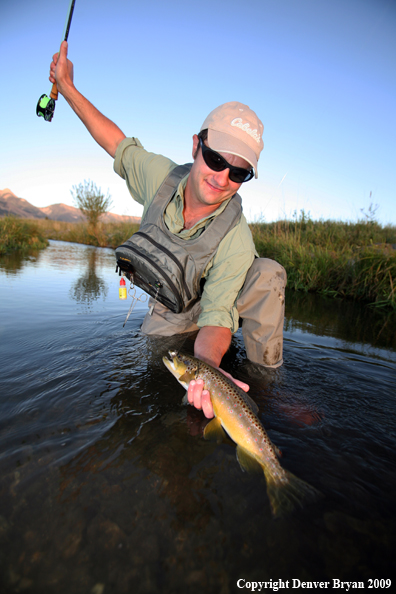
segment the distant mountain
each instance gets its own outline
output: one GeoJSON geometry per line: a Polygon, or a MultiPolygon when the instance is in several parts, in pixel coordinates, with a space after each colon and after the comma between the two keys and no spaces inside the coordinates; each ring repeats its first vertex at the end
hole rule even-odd
{"type": "MultiPolygon", "coordinates": [[[[21,218],[40,219],[47,219],[68,222],[77,222],[85,220],[79,209],[62,203],[54,204],[46,207],[40,208],[35,207],[26,200],[22,198],[18,198],[12,191],[7,188],[0,191],[0,216],[6,216],[13,215],[21,218]]],[[[99,219],[103,222],[128,222],[140,224],[141,218],[123,215],[119,215],[112,213],[107,213],[99,219]]]]}
{"type": "Polygon", "coordinates": [[[18,198],[10,189],[6,189],[4,190],[0,190],[0,216],[13,215],[23,218],[34,218],[43,219],[47,216],[40,209],[34,206],[22,198],[18,198]]]}

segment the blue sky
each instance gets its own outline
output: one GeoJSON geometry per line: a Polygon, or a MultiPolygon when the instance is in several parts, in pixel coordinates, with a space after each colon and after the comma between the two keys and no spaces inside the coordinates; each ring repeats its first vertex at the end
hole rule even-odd
{"type": "MultiPolygon", "coordinates": [[[[317,218],[357,221],[372,203],[380,205],[376,214],[379,222],[396,224],[396,2],[392,0],[229,0],[202,0],[195,2],[180,0],[134,2],[129,0],[77,0],[69,37],[69,57],[74,63],[76,87],[129,136],[137,136],[147,150],[164,154],[179,163],[191,160],[192,137],[210,111],[219,104],[235,100],[248,104],[264,122],[264,149],[259,164],[259,178],[242,186],[243,209],[249,220],[289,218],[302,209],[317,218]]],[[[51,124],[34,114],[39,96],[52,88],[48,80],[49,65],[61,42],[70,0],[2,0],[0,7],[0,180],[0,189],[8,188],[38,207],[61,202],[72,205],[71,187],[89,178],[113,196],[113,212],[140,216],[142,208],[130,196],[123,181],[113,171],[112,160],[92,139],[60,95],[51,124]]]]}

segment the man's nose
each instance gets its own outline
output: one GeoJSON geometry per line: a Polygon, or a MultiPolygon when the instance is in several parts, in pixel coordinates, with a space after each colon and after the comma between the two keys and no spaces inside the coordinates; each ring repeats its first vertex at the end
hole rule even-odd
{"type": "Polygon", "coordinates": [[[229,181],[229,170],[230,169],[226,168],[224,170],[215,173],[214,177],[216,181],[216,182],[220,187],[224,187],[228,185],[229,181]]]}

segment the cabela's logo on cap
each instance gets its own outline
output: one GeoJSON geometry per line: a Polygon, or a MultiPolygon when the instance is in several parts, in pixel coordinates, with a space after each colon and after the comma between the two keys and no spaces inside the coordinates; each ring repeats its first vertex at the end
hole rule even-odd
{"type": "Polygon", "coordinates": [[[249,134],[259,145],[261,137],[261,136],[256,129],[253,130],[248,122],[244,123],[243,122],[242,118],[236,118],[231,121],[231,125],[235,127],[237,127],[249,134]]]}

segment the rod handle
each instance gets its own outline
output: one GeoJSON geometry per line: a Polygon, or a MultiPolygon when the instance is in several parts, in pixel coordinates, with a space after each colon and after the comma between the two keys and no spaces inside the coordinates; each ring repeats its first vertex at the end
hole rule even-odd
{"type": "Polygon", "coordinates": [[[59,99],[58,98],[58,92],[57,85],[58,84],[54,83],[51,90],[50,95],[51,98],[55,100],[59,99]]]}

